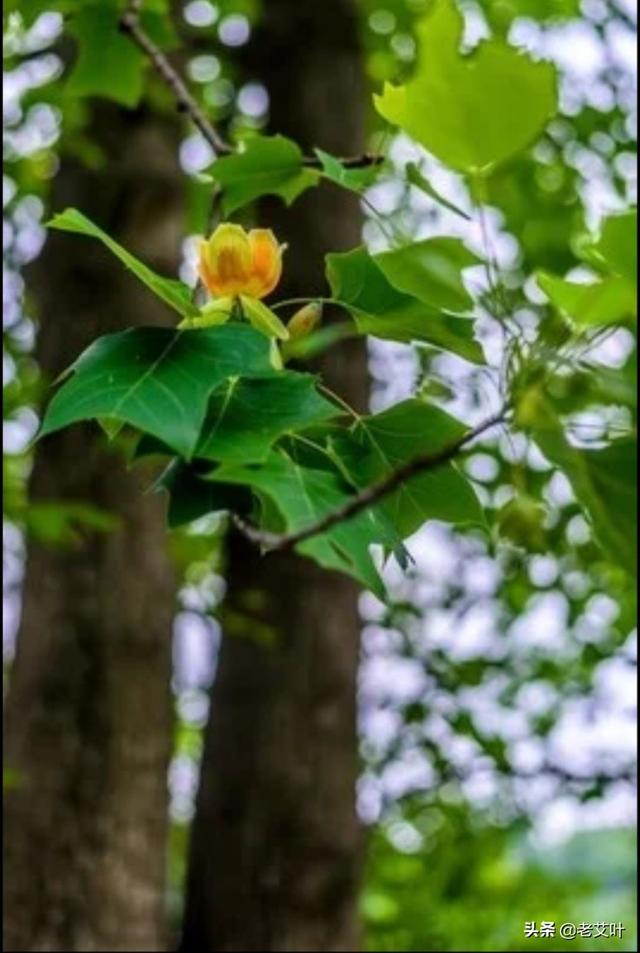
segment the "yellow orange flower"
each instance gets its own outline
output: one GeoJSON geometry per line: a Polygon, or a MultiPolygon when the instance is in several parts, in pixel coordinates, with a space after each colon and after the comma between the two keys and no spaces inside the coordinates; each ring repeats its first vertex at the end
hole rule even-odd
{"type": "Polygon", "coordinates": [[[217,228],[208,240],[203,240],[200,245],[199,273],[203,283],[213,297],[236,297],[241,295],[253,299],[262,299],[274,290],[281,278],[283,246],[279,245],[272,231],[267,229],[257,229],[247,232],[239,225],[224,223],[217,228]]]}

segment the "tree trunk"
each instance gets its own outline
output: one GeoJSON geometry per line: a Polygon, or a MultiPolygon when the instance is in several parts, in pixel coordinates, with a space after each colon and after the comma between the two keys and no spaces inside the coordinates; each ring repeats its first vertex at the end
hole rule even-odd
{"type": "MultiPolygon", "coordinates": [[[[358,757],[356,723],[356,682],[359,651],[358,592],[353,582],[290,553],[262,558],[255,548],[234,534],[229,541],[228,592],[223,620],[225,635],[212,701],[192,838],[182,950],[349,951],[359,948],[357,909],[361,867],[361,832],[355,809],[358,757]]],[[[316,0],[269,0],[248,57],[251,74],[266,84],[271,98],[271,125],[309,149],[317,144],[339,155],[363,149],[363,85],[355,10],[347,0],[332,3],[330,10],[316,0]]],[[[290,210],[275,202],[263,203],[260,221],[288,243],[281,297],[313,295],[324,289],[323,254],[355,246],[361,235],[357,201],[346,192],[325,186],[306,195],[290,210]]],[[[367,364],[363,345],[352,343],[337,348],[323,363],[323,373],[331,385],[357,407],[367,406],[367,364]]]]}
{"type": "MultiPolygon", "coordinates": [[[[9,951],[161,950],[166,946],[164,902],[167,819],[167,771],[171,742],[170,666],[175,580],[166,550],[162,500],[155,494],[142,495],[147,482],[140,471],[128,472],[121,454],[106,445],[95,426],[75,427],[38,444],[30,488],[32,501],[84,501],[118,516],[118,527],[108,533],[85,532],[73,548],[54,548],[29,540],[22,617],[6,706],[4,763],[17,774],[17,787],[5,793],[4,948],[9,951]]],[[[65,159],[54,186],[53,207],[77,206],[154,267],[176,273],[182,226],[181,178],[176,159],[176,123],[103,106],[95,108],[90,135],[105,151],[106,163],[96,172],[65,159]]],[[[168,323],[170,314],[95,241],[53,232],[33,275],[39,314],[38,358],[45,373],[53,379],[95,336],[135,324],[168,323]]]]}

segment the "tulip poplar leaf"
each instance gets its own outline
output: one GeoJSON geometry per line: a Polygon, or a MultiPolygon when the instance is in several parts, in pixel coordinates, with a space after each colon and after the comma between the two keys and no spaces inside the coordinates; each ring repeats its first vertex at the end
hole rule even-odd
{"type": "Polygon", "coordinates": [[[380,266],[378,260],[361,247],[346,253],[327,255],[327,277],[334,297],[350,312],[360,332],[384,339],[407,343],[425,342],[479,364],[484,363],[483,351],[474,337],[474,324],[471,319],[450,314],[433,307],[413,296],[402,292],[392,285],[380,266]]]}
{"type": "Polygon", "coordinates": [[[179,459],[174,459],[154,485],[157,491],[164,490],[168,495],[167,521],[170,528],[174,529],[211,514],[231,512],[241,513],[250,511],[252,504],[251,493],[243,487],[235,485],[227,485],[202,479],[200,474],[190,465],[179,459]]]}
{"type": "Polygon", "coordinates": [[[637,288],[637,208],[624,213],[608,217],[602,225],[598,239],[584,249],[586,257],[602,269],[625,280],[633,287],[637,288]]]}
{"type": "Polygon", "coordinates": [[[498,39],[485,40],[470,54],[460,53],[464,22],[454,0],[435,0],[417,26],[419,49],[417,71],[405,86],[386,85],[382,94],[375,97],[377,111],[391,123],[400,127],[450,168],[473,175],[483,174],[533,143],[555,113],[557,104],[556,71],[550,63],[535,60],[498,39]]]}
{"type": "Polygon", "coordinates": [[[317,391],[314,378],[310,375],[284,371],[264,378],[231,378],[217,388],[211,397],[208,412],[195,453],[197,458],[229,462],[252,463],[264,460],[274,442],[289,432],[338,416],[342,412],[317,391]]]}
{"type": "Polygon", "coordinates": [[[222,205],[226,216],[265,195],[279,196],[288,205],[292,204],[304,191],[318,184],[319,174],[315,171],[304,167],[302,152],[293,141],[279,135],[271,137],[256,136],[246,141],[243,151],[219,158],[209,170],[222,189],[222,205]]]}
{"type": "MultiPolygon", "coordinates": [[[[355,487],[359,489],[377,482],[419,454],[437,453],[460,439],[468,429],[464,424],[436,406],[417,399],[408,399],[379,414],[359,418],[349,431],[341,433],[338,428],[333,428],[330,446],[355,487]]],[[[426,471],[408,480],[378,504],[401,538],[405,539],[413,534],[426,522],[434,519],[455,525],[486,527],[486,520],[480,503],[469,481],[452,462],[448,462],[426,471]]]]}
{"type": "Polygon", "coordinates": [[[373,164],[360,168],[350,168],[344,165],[339,159],[320,149],[316,149],[315,153],[321,164],[324,177],[339,186],[353,192],[360,193],[373,184],[380,175],[380,166],[373,164]]]}
{"type": "MultiPolygon", "coordinates": [[[[249,487],[267,496],[280,513],[287,532],[304,528],[344,504],[351,494],[350,489],[337,472],[302,466],[285,453],[272,451],[263,465],[255,467],[224,465],[208,476],[212,481],[249,487]]],[[[385,590],[369,550],[372,544],[380,542],[381,529],[372,512],[364,511],[351,519],[338,524],[330,530],[299,544],[297,550],[313,559],[323,567],[348,573],[381,598],[385,599],[385,590]]]]}
{"type": "Polygon", "coordinates": [[[212,394],[228,378],[245,374],[271,374],[269,341],[249,326],[239,323],[211,329],[180,331],[157,327],[137,328],[99,338],[72,365],[64,382],[49,404],[40,432],[41,437],[77,421],[107,417],[125,422],[157,438],[185,458],[190,458],[196,448],[212,394]]]}
{"type": "Polygon", "coordinates": [[[413,243],[375,256],[374,260],[389,282],[400,291],[413,296],[428,305],[455,312],[464,312],[472,309],[473,301],[462,281],[462,272],[469,267],[479,264],[481,260],[475,255],[457,238],[437,237],[413,243]]]}
{"type": "Polygon", "coordinates": [[[68,209],[56,215],[48,222],[48,227],[59,230],[93,237],[103,244],[144,284],[158,297],[184,317],[191,317],[198,314],[198,309],[191,302],[191,289],[180,281],[160,276],[130,253],[98,226],[76,209],[68,209]]]}
{"type": "MultiPolygon", "coordinates": [[[[117,0],[86,0],[80,4],[76,1],[62,6],[69,14],[69,30],[78,43],[78,54],[66,84],[66,90],[70,95],[85,97],[95,96],[112,100],[128,108],[136,107],[143,95],[147,61],[143,53],[117,26],[122,10],[117,0]]],[[[164,50],[176,44],[176,35],[168,25],[167,4],[156,0],[153,4],[146,4],[141,13],[141,23],[146,33],[164,50]]]]}
{"type": "Polygon", "coordinates": [[[635,576],[637,569],[637,437],[633,435],[617,438],[604,448],[592,449],[574,447],[566,438],[561,422],[547,402],[542,401],[532,431],[536,441],[547,458],[562,470],[571,484],[575,494],[590,518],[596,540],[612,562],[620,566],[628,573],[635,576]]]}
{"type": "Polygon", "coordinates": [[[555,307],[569,317],[575,324],[587,326],[628,323],[635,315],[637,308],[636,291],[626,278],[612,277],[590,283],[581,283],[570,281],[541,271],[537,275],[537,283],[555,307]]]}

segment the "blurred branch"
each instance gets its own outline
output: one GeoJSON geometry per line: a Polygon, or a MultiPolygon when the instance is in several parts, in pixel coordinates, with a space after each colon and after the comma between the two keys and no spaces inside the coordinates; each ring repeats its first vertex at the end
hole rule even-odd
{"type": "Polygon", "coordinates": [[[630,30],[635,33],[637,30],[637,20],[625,7],[619,0],[610,0],[607,4],[609,11],[613,18],[619,19],[630,30]]]}
{"type": "MultiPolygon", "coordinates": [[[[119,19],[119,25],[122,32],[129,36],[149,60],[157,73],[173,93],[178,109],[188,116],[217,155],[229,155],[235,152],[234,146],[223,138],[201,108],[189,90],[181,75],[172,65],[167,57],[145,30],[140,19],[144,0],[129,0],[125,11],[119,19]]],[[[371,153],[363,153],[359,155],[340,159],[341,164],[350,169],[365,168],[381,164],[384,157],[371,153]]],[[[321,161],[315,156],[304,156],[302,162],[307,167],[321,167],[321,161]]]]}
{"type": "Polygon", "coordinates": [[[599,771],[586,773],[573,771],[551,762],[545,762],[539,771],[521,771],[513,769],[511,773],[514,777],[526,780],[542,775],[549,775],[566,784],[583,784],[601,786],[620,782],[635,783],[636,779],[636,773],[632,767],[620,769],[616,771],[604,772],[599,771]]]}
{"type": "Polygon", "coordinates": [[[454,459],[464,447],[486,431],[506,420],[507,408],[503,407],[499,412],[490,417],[473,429],[468,431],[458,440],[436,452],[420,454],[389,474],[382,480],[367,487],[352,497],[342,506],[330,512],[315,522],[297,531],[286,534],[276,534],[264,531],[248,523],[235,514],[232,518],[237,528],[252,542],[270,551],[284,551],[354,517],[359,513],[376,503],[391,493],[406,481],[420,474],[434,469],[454,459]]]}

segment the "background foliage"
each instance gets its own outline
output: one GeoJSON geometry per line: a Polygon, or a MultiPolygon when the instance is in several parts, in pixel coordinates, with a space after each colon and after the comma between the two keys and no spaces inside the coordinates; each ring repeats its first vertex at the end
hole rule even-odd
{"type": "MultiPolygon", "coordinates": [[[[435,13],[416,0],[368,0],[359,5],[375,106],[370,115],[370,147],[387,155],[383,167],[351,170],[322,150],[309,168],[295,142],[262,135],[269,108],[259,87],[243,80],[232,52],[261,15],[258,3],[187,4],[179,32],[168,28],[165,3],[146,3],[143,26],[164,51],[176,50],[183,38],[204,49],[185,64],[198,100],[216,122],[227,123],[242,152],[216,158],[201,134],[189,133],[181,152],[191,196],[186,233],[206,231],[213,187],[221,189],[221,214],[249,221],[251,203],[266,193],[292,203],[308,189],[349,188],[361,194],[366,221],[363,247],[327,260],[327,296],[342,303],[343,333],[372,336],[373,415],[351,423],[303,368],[275,371],[269,336],[242,324],[192,331],[180,336],[178,366],[164,360],[172,331],[126,332],[91,348],[48,406],[45,431],[88,417],[137,428],[157,440],[135,451],[174,458],[162,481],[170,493],[171,547],[185,579],[176,630],[176,733],[172,788],[171,910],[180,915],[184,854],[212,664],[202,646],[216,646],[223,568],[218,549],[227,509],[262,520],[268,530],[297,530],[423,449],[437,450],[509,399],[515,426],[464,452],[455,465],[415,477],[373,511],[303,544],[305,555],[350,573],[379,598],[363,597],[364,639],[361,702],[363,772],[358,807],[370,830],[369,873],[362,904],[371,950],[521,949],[524,920],[624,920],[628,931],[619,949],[633,949],[628,830],[582,834],[568,847],[546,851],[555,813],[560,830],[628,824],[633,745],[611,738],[628,719],[634,652],[635,367],[635,121],[632,76],[624,52],[633,37],[634,13],[618,3],[468,3],[437,2],[435,13]],[[368,547],[374,541],[398,556],[381,575],[368,547]],[[225,362],[219,378],[207,373],[209,355],[224,344],[225,362]],[[256,442],[247,440],[247,419],[268,408],[256,442]],[[464,22],[467,46],[491,34],[469,58],[456,52],[464,22]],[[514,52],[505,39],[534,52],[535,61],[514,52]],[[537,59],[539,53],[557,60],[558,74],[537,59]],[[138,387],[140,353],[148,371],[138,387]]],[[[82,502],[30,505],[24,490],[39,410],[50,393],[31,357],[35,319],[21,270],[40,250],[43,220],[103,240],[145,284],[182,317],[193,315],[193,248],[187,241],[182,281],[153,274],[75,212],[47,208],[48,189],[62,154],[99,165],[100,150],[85,133],[86,96],[173,110],[172,95],[116,24],[119,4],[98,0],[77,4],[32,1],[5,5],[5,71],[12,91],[5,116],[5,270],[9,293],[5,319],[5,506],[9,601],[18,593],[22,533],[67,546],[88,527],[110,531],[110,516],[82,502]],[[72,67],[63,69],[58,46],[61,30],[75,43],[72,67]]],[[[328,345],[327,327],[305,343],[310,350],[328,345]]]]}

